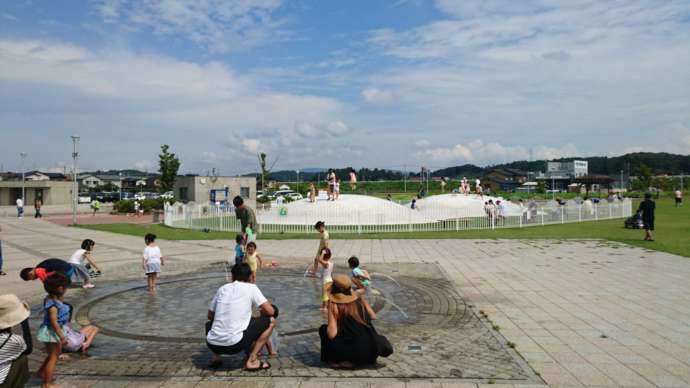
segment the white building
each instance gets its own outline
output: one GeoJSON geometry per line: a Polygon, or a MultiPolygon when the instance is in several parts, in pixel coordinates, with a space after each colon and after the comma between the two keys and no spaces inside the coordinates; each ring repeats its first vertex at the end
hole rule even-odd
{"type": "Polygon", "coordinates": [[[546,176],[549,178],[553,177],[556,178],[577,178],[583,176],[588,175],[588,162],[581,160],[576,160],[569,162],[559,162],[551,161],[547,162],[547,167],[546,176]]]}

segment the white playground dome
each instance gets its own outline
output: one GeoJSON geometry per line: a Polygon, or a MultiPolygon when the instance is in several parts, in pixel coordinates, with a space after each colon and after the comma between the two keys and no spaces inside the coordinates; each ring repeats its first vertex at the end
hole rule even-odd
{"type": "MultiPolygon", "coordinates": [[[[323,221],[328,225],[387,225],[435,222],[441,220],[472,217],[485,217],[484,202],[490,199],[495,201],[500,198],[485,196],[483,199],[476,195],[449,194],[435,195],[416,201],[416,209],[411,209],[409,202],[403,205],[373,196],[344,194],[336,201],[328,201],[324,199],[318,199],[314,204],[305,199],[281,205],[275,205],[268,210],[258,212],[259,223],[274,224],[291,224],[308,225],[313,224],[317,221],[323,221]]],[[[508,216],[520,215],[521,211],[519,206],[505,201],[508,216]]]]}
{"type": "Polygon", "coordinates": [[[417,200],[416,204],[420,213],[425,215],[425,217],[435,220],[470,217],[482,217],[486,215],[484,208],[484,202],[491,200],[495,203],[498,199],[504,204],[506,213],[503,215],[510,216],[520,216],[522,211],[519,205],[508,201],[500,197],[485,196],[481,197],[475,194],[466,195],[457,193],[459,194],[444,194],[431,196],[417,200]]]}
{"type": "Polygon", "coordinates": [[[391,201],[371,196],[362,195],[342,194],[337,201],[329,201],[321,198],[312,204],[307,198],[286,204],[272,206],[270,210],[258,212],[258,223],[293,224],[310,225],[322,220],[328,225],[340,225],[393,224],[426,222],[426,220],[421,214],[407,207],[391,201]]]}

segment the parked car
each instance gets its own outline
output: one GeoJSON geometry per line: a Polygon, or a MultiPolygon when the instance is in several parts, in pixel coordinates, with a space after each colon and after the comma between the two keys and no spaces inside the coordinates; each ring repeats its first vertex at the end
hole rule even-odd
{"type": "Polygon", "coordinates": [[[260,191],[257,191],[257,198],[266,197],[270,200],[275,200],[275,195],[270,193],[266,193],[262,190],[258,190],[260,191]]]}
{"type": "Polygon", "coordinates": [[[133,197],[135,199],[133,200],[142,201],[147,198],[146,197],[145,193],[141,192],[137,192],[139,193],[135,193],[133,197]]]}
{"type": "Polygon", "coordinates": [[[78,203],[82,204],[91,202],[91,195],[88,193],[79,193],[78,198],[78,203]]]}
{"type": "Polygon", "coordinates": [[[274,192],[273,195],[276,198],[281,197],[285,198],[289,198],[292,200],[299,200],[303,199],[303,196],[299,193],[296,192],[292,190],[281,190],[274,192]]]}
{"type": "Polygon", "coordinates": [[[174,197],[174,193],[173,191],[169,191],[160,195],[160,198],[167,199],[173,199],[174,197]]]}

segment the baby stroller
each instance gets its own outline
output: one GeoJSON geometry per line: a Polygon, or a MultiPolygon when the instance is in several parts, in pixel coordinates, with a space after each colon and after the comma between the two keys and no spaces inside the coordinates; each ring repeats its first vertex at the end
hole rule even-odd
{"type": "Polygon", "coordinates": [[[626,229],[643,229],[644,227],[644,222],[643,222],[641,213],[637,212],[634,216],[628,218],[624,221],[624,225],[626,229]]]}

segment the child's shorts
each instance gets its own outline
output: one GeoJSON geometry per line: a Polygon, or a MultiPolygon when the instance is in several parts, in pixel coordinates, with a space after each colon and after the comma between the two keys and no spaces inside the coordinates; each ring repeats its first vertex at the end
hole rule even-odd
{"type": "Polygon", "coordinates": [[[145,273],[146,274],[156,273],[160,273],[161,271],[161,263],[159,262],[154,262],[150,263],[146,263],[144,267],[145,273]]]}
{"type": "MultiPolygon", "coordinates": [[[[60,339],[56,332],[51,328],[47,326],[42,325],[38,330],[36,335],[36,339],[40,342],[47,343],[61,343],[60,339]]],[[[65,327],[63,325],[62,329],[64,334],[65,327]]]]}
{"type": "Polygon", "coordinates": [[[63,347],[63,351],[70,352],[78,352],[86,340],[86,336],[82,333],[74,329],[69,325],[64,325],[63,328],[63,332],[67,341],[67,345],[63,347]]]}

